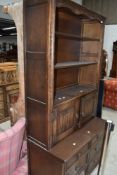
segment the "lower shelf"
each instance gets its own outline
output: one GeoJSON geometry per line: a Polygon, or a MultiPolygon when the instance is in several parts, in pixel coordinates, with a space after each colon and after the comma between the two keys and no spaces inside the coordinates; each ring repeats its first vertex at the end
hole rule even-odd
{"type": "Polygon", "coordinates": [[[97,90],[98,89],[90,85],[75,85],[73,86],[67,87],[57,90],[55,97],[55,99],[54,104],[56,105],[66,101],[67,100],[74,99],[72,98],[77,98],[79,97],[87,94],[97,90]]]}

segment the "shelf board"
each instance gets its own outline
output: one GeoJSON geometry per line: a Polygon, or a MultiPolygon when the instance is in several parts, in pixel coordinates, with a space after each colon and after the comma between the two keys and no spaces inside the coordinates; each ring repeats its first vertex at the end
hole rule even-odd
{"type": "Polygon", "coordinates": [[[65,33],[63,32],[55,32],[56,36],[60,36],[63,37],[77,40],[82,41],[100,41],[100,39],[93,38],[85,37],[81,37],[77,35],[65,33]]]}
{"type": "Polygon", "coordinates": [[[97,90],[97,88],[91,85],[76,85],[72,86],[63,88],[57,90],[56,93],[55,98],[54,105],[57,105],[62,103],[68,100],[72,100],[72,99],[80,97],[92,92],[97,90]]]}
{"type": "Polygon", "coordinates": [[[55,69],[60,69],[72,67],[80,67],[90,65],[97,64],[97,62],[95,61],[73,61],[69,62],[66,62],[58,63],[55,65],[55,69]]]}
{"type": "Polygon", "coordinates": [[[81,56],[90,57],[98,57],[98,53],[93,53],[85,52],[81,52],[80,54],[81,56]]]}

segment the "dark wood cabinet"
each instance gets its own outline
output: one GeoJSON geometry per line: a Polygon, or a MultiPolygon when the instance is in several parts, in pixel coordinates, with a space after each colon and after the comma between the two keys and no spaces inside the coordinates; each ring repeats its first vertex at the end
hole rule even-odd
{"type": "MultiPolygon", "coordinates": [[[[88,166],[87,161],[89,154],[87,150],[84,151],[83,157],[78,158],[79,152],[83,149],[89,149],[87,143],[93,139],[87,136],[80,148],[78,147],[75,153],[77,155],[73,155],[72,148],[68,143],[77,142],[74,138],[74,133],[76,131],[75,138],[77,134],[82,137],[82,129],[86,124],[91,122],[96,115],[98,95],[98,89],[100,76],[101,58],[102,45],[103,41],[104,17],[92,12],[81,6],[69,0],[24,0],[24,33],[25,55],[26,104],[27,128],[27,133],[29,149],[29,167],[31,175],[50,175],[48,174],[61,175],[65,174],[70,175],[81,174],[83,170],[91,171],[93,168],[88,166]],[[65,150],[67,160],[55,154],[61,150],[65,150]],[[61,143],[65,142],[65,146],[61,143]]],[[[97,134],[101,132],[99,128],[97,134]]],[[[103,123],[101,120],[98,121],[103,123]]]]}
{"type": "Polygon", "coordinates": [[[49,151],[46,150],[40,146],[35,144],[30,138],[28,141],[29,146],[29,150],[30,168],[30,174],[35,175],[41,174],[42,175],[48,175],[52,174],[57,175],[80,175],[84,174],[89,175],[92,171],[98,164],[100,162],[103,144],[105,131],[105,121],[101,120],[102,119],[95,118],[87,123],[84,127],[70,135],[60,142],[49,151]]]}

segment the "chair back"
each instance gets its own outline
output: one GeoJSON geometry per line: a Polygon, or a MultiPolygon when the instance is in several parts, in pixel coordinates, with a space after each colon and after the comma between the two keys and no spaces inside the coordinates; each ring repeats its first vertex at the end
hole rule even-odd
{"type": "Polygon", "coordinates": [[[7,130],[3,132],[0,132],[0,175],[12,175],[15,170],[16,169],[19,162],[21,150],[22,145],[23,141],[25,126],[25,118],[23,117],[18,120],[14,126],[7,130]]]}

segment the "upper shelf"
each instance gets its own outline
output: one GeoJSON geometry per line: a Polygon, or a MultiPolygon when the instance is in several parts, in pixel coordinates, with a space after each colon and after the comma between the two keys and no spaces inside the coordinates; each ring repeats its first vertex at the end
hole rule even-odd
{"type": "Polygon", "coordinates": [[[97,64],[97,62],[95,61],[73,61],[69,62],[66,62],[58,63],[55,65],[55,69],[60,69],[72,67],[80,67],[90,65],[97,64]]]}
{"type": "Polygon", "coordinates": [[[100,41],[100,39],[93,38],[85,37],[81,37],[77,35],[65,33],[63,32],[55,32],[56,36],[59,36],[71,39],[75,40],[73,39],[77,40],[82,41],[100,41]]]}

